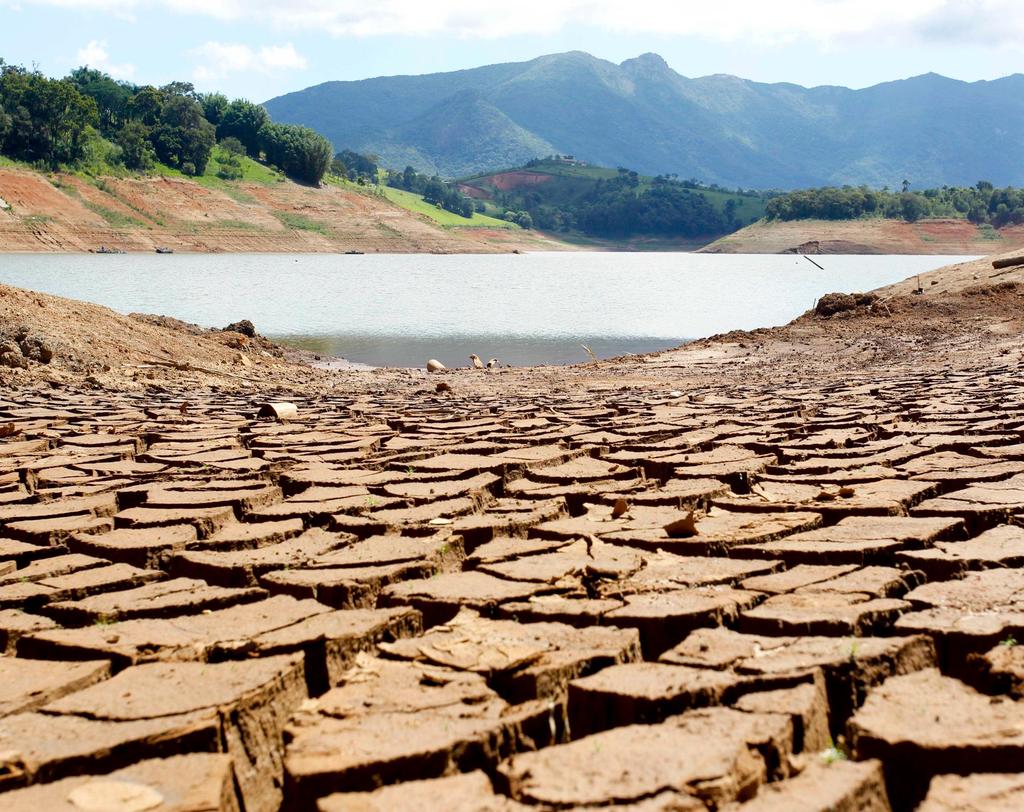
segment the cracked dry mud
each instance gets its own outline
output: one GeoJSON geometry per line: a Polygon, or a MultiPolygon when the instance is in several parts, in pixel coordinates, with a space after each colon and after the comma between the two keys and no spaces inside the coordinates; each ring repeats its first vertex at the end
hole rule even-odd
{"type": "Polygon", "coordinates": [[[130,392],[27,386],[0,397],[0,665],[0,808],[7,810],[155,810],[237,812],[427,809],[472,810],[578,809],[904,812],[964,809],[1004,812],[1024,806],[1024,606],[1024,386],[1019,353],[985,352],[839,370],[788,363],[755,371],[701,348],[620,365],[627,373],[544,370],[445,375],[452,392],[434,392],[434,380],[399,372],[348,377],[332,389],[277,391],[299,407],[291,424],[255,419],[258,403],[245,391],[176,388],[130,392]]]}

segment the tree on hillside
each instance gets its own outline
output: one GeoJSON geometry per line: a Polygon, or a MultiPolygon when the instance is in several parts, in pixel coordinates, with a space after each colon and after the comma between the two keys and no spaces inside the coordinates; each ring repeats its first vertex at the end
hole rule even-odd
{"type": "Polygon", "coordinates": [[[121,127],[115,139],[122,152],[122,161],[126,168],[136,171],[145,171],[152,167],[155,157],[155,153],[151,145],[149,129],[139,121],[128,121],[121,127]]]}
{"type": "Polygon", "coordinates": [[[138,121],[148,127],[155,127],[160,121],[164,100],[163,94],[156,88],[152,86],[143,86],[129,100],[127,110],[129,119],[138,121]]]}
{"type": "Polygon", "coordinates": [[[229,105],[229,100],[224,94],[216,92],[200,94],[199,101],[203,109],[204,116],[209,122],[215,126],[219,126],[229,105]]]}
{"type": "Polygon", "coordinates": [[[193,83],[178,81],[173,81],[163,86],[159,89],[165,98],[178,96],[195,101],[199,101],[199,96],[196,92],[193,83]]]}
{"type": "Polygon", "coordinates": [[[129,104],[135,92],[135,87],[127,83],[117,81],[102,71],[84,66],[73,70],[67,78],[82,93],[95,101],[98,109],[100,130],[106,135],[114,134],[127,119],[129,104]]]}
{"type": "Polygon", "coordinates": [[[899,212],[904,220],[908,222],[915,222],[927,213],[927,204],[919,195],[908,192],[905,192],[900,195],[899,204],[899,212]]]}
{"type": "Polygon", "coordinates": [[[99,122],[96,101],[84,95],[70,81],[49,79],[38,72],[0,62],[0,105],[12,119],[0,151],[28,162],[42,162],[53,167],[76,162],[82,158],[86,141],[92,128],[99,122]]]}
{"type": "Polygon", "coordinates": [[[160,124],[153,133],[153,144],[160,160],[190,175],[202,175],[205,171],[215,140],[215,128],[203,116],[201,107],[195,100],[185,95],[174,95],[165,102],[161,115],[160,124]]]}
{"type": "Polygon", "coordinates": [[[416,170],[411,165],[407,165],[402,174],[402,181],[404,189],[412,191],[416,185],[417,175],[416,170]]]}
{"type": "Polygon", "coordinates": [[[217,138],[222,139],[228,137],[235,137],[244,145],[249,156],[258,158],[260,151],[260,131],[270,120],[269,115],[263,107],[243,99],[236,99],[228,105],[217,128],[217,138]]]}
{"type": "Polygon", "coordinates": [[[13,125],[13,121],[10,115],[7,114],[2,104],[0,104],[0,148],[2,148],[5,140],[13,125]]]}
{"type": "Polygon", "coordinates": [[[344,149],[336,154],[335,158],[344,164],[348,178],[354,181],[362,179],[368,180],[372,183],[376,182],[378,174],[378,167],[376,156],[369,156],[358,153],[350,149],[344,149]]]}
{"type": "Polygon", "coordinates": [[[245,147],[236,137],[228,137],[220,140],[219,145],[229,153],[231,154],[240,156],[245,154],[245,147]]]}
{"type": "Polygon", "coordinates": [[[332,158],[332,147],[327,140],[310,128],[298,125],[280,124],[269,122],[261,129],[259,145],[266,157],[267,162],[278,167],[292,178],[313,184],[318,184],[330,166],[332,158]]]}

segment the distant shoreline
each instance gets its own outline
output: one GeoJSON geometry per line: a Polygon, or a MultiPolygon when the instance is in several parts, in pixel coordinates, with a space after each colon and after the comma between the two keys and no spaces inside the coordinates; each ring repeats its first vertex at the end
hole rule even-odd
{"type": "Polygon", "coordinates": [[[701,249],[699,253],[762,254],[930,255],[981,256],[1012,250],[1024,245],[1024,226],[1012,226],[998,230],[974,225],[966,220],[932,219],[914,222],[878,218],[834,221],[818,220],[760,221],[719,239],[701,249]]]}

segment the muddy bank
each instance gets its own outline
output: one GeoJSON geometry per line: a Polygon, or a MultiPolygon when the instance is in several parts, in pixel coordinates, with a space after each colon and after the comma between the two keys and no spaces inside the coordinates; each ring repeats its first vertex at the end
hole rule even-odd
{"type": "Polygon", "coordinates": [[[805,220],[781,222],[759,222],[718,240],[702,249],[703,253],[826,254],[851,254],[986,255],[1008,251],[1024,245],[1024,226],[1009,227],[1001,230],[976,226],[964,220],[928,220],[915,223],[878,219],[848,221],[805,220]]]}

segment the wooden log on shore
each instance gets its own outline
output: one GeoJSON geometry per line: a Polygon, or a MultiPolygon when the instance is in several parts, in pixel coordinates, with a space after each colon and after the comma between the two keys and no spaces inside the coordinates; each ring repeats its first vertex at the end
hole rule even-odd
{"type": "Polygon", "coordinates": [[[993,269],[1000,269],[1012,267],[1020,265],[1024,265],[1024,256],[1017,256],[994,260],[992,263],[993,269]]]}

